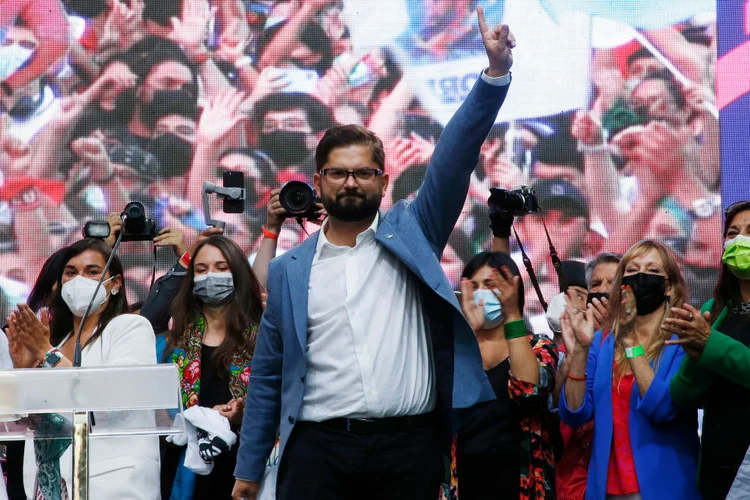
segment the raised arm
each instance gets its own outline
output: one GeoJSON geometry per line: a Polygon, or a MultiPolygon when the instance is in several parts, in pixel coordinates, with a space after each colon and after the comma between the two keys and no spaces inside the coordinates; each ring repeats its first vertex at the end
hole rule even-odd
{"type": "Polygon", "coordinates": [[[463,207],[468,191],[471,174],[477,165],[481,146],[487,136],[508,91],[510,79],[509,72],[513,62],[511,50],[515,45],[515,40],[507,25],[498,25],[492,28],[487,25],[482,8],[477,7],[479,23],[490,66],[482,72],[482,76],[447,125],[438,142],[425,176],[424,182],[417,196],[410,206],[427,238],[431,243],[436,254],[440,255],[463,207]]]}

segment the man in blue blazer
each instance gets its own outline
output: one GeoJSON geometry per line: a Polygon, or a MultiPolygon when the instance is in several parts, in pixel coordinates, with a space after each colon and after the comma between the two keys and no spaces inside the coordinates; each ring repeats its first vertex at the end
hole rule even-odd
{"type": "Polygon", "coordinates": [[[372,498],[433,500],[437,496],[451,435],[451,411],[495,398],[485,375],[477,342],[440,264],[440,258],[466,198],[472,172],[478,162],[480,149],[508,92],[514,39],[507,25],[489,27],[479,6],[478,17],[489,64],[465,101],[447,125],[437,145],[419,193],[411,203],[400,202],[384,215],[377,211],[389,185],[382,142],[371,131],[354,125],[329,129],[317,147],[315,185],[329,216],[319,232],[271,263],[267,282],[268,296],[253,360],[236,468],[235,499],[255,499],[271,450],[279,434],[281,460],[278,471],[277,498],[282,500],[372,498]]]}

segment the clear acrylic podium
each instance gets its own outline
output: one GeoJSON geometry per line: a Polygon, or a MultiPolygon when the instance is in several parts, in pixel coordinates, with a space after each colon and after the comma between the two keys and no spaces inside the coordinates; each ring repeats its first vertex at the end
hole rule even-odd
{"type": "Polygon", "coordinates": [[[183,411],[177,365],[169,363],[156,365],[120,367],[37,369],[20,369],[0,371],[0,441],[62,439],[72,441],[73,463],[71,496],[75,500],[88,500],[89,439],[116,437],[177,434],[185,430],[173,425],[175,415],[183,411]]]}

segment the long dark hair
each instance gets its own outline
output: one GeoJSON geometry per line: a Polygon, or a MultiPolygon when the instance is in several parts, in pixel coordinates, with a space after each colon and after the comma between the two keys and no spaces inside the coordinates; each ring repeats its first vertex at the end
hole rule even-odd
{"type": "Polygon", "coordinates": [[[189,334],[188,330],[197,318],[203,314],[201,302],[193,295],[194,273],[194,262],[203,247],[210,245],[218,249],[227,261],[232,274],[235,290],[233,297],[223,308],[226,321],[226,337],[214,352],[214,361],[228,370],[232,356],[240,349],[253,354],[257,337],[257,329],[250,335],[245,334],[249,325],[258,325],[262,314],[261,297],[261,287],[240,247],[233,240],[221,235],[212,235],[203,241],[196,247],[193,257],[178,293],[172,304],[173,327],[168,337],[168,349],[165,349],[165,356],[189,334]]]}
{"type": "MultiPolygon", "coordinates": [[[[714,291],[713,298],[714,300],[710,311],[712,322],[715,321],[723,309],[730,303],[738,304],[741,300],[740,285],[740,280],[731,272],[726,264],[722,263],[717,282],[714,291]]],[[[734,219],[739,213],[750,210],[750,201],[744,201],[733,204],[726,210],[722,237],[725,238],[729,227],[734,219]]]]}
{"type": "Polygon", "coordinates": [[[55,252],[46,260],[41,269],[26,302],[31,309],[36,312],[48,303],[53,297],[53,287],[57,282],[66,263],[66,253],[69,247],[63,247],[55,252]]]}
{"type": "MultiPolygon", "coordinates": [[[[72,259],[88,250],[98,251],[106,263],[112,253],[112,249],[99,239],[87,238],[76,242],[66,249],[59,269],[57,273],[57,289],[51,302],[50,309],[51,314],[50,337],[52,345],[58,345],[73,329],[74,316],[62,298],[62,278],[65,265],[72,259]]],[[[108,302],[100,317],[96,331],[86,343],[88,345],[98,338],[111,320],[117,316],[128,312],[128,307],[123,272],[123,267],[119,258],[115,255],[112,261],[109,271],[110,276],[121,275],[123,282],[118,294],[109,296],[108,302]]]]}

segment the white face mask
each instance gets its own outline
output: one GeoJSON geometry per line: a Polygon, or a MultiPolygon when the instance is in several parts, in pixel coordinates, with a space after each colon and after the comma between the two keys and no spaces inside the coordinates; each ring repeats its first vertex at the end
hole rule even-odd
{"type": "MultiPolygon", "coordinates": [[[[63,284],[61,294],[64,301],[74,316],[79,317],[83,317],[94,294],[98,281],[79,275],[63,284]]],[[[109,295],[106,291],[104,284],[115,277],[112,277],[107,280],[103,281],[101,286],[97,292],[91,308],[90,314],[99,310],[105,302],[109,295]]]]}
{"type": "Polygon", "coordinates": [[[560,317],[565,310],[566,304],[566,298],[565,293],[561,293],[556,295],[551,299],[546,312],[546,319],[551,330],[556,333],[560,333],[561,331],[560,317]]]}
{"type": "Polygon", "coordinates": [[[21,46],[15,43],[9,45],[0,47],[0,80],[3,80],[12,74],[26,62],[30,58],[33,53],[33,50],[21,46]]]}

